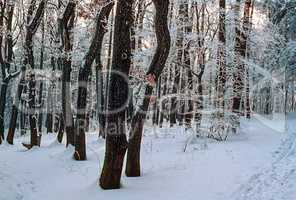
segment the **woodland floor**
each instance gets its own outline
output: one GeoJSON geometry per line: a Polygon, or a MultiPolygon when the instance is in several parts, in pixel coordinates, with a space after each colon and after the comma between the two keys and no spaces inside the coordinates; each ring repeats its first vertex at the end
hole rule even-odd
{"type": "Polygon", "coordinates": [[[155,199],[188,200],[296,200],[296,156],[293,156],[295,144],[292,134],[283,134],[257,118],[248,122],[244,121],[239,135],[233,136],[225,142],[217,142],[212,140],[198,139],[188,146],[184,153],[184,147],[190,135],[181,128],[169,129],[159,129],[147,128],[142,147],[142,162],[143,176],[138,178],[128,178],[123,175],[122,180],[122,190],[104,191],[100,189],[97,183],[104,157],[104,141],[98,139],[96,135],[89,134],[87,140],[87,148],[88,160],[83,162],[77,162],[72,159],[73,148],[65,149],[64,145],[56,143],[54,135],[43,135],[41,148],[37,148],[27,151],[21,146],[21,142],[28,141],[27,137],[18,138],[13,146],[4,145],[0,146],[0,200],[93,200],[103,199],[108,200],[118,199],[135,200],[155,199]]]}

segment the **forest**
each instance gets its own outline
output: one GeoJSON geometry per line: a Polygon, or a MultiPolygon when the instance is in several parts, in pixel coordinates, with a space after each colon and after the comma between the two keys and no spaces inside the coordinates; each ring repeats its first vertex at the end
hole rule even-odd
{"type": "Polygon", "coordinates": [[[0,200],[107,199],[141,199],[266,200],[296,200],[296,0],[63,0],[0,0],[0,200]]]}

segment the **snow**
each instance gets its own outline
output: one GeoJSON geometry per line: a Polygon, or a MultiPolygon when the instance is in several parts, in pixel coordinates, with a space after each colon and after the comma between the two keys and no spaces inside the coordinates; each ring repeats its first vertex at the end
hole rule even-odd
{"type": "Polygon", "coordinates": [[[97,135],[89,134],[87,138],[87,149],[88,161],[76,162],[71,158],[74,150],[71,148],[65,149],[64,145],[56,143],[54,135],[43,135],[41,148],[35,148],[26,152],[20,143],[27,140],[27,137],[17,139],[14,146],[0,145],[0,156],[1,160],[0,171],[0,200],[46,200],[61,199],[66,200],[119,199],[137,200],[141,199],[202,200],[272,200],[291,200],[295,199],[296,184],[295,159],[291,159],[291,155],[274,164],[272,160],[278,160],[289,148],[284,148],[277,150],[279,146],[285,145],[287,140],[283,140],[285,136],[274,129],[261,123],[258,119],[242,122],[240,134],[231,137],[225,142],[218,142],[208,139],[198,139],[187,147],[186,153],[183,148],[190,135],[181,128],[161,129],[146,128],[144,140],[142,146],[142,166],[143,172],[142,177],[134,178],[127,178],[123,173],[121,190],[103,191],[97,184],[104,157],[104,141],[97,138],[97,135]]]}
{"type": "Polygon", "coordinates": [[[286,131],[286,119],[285,115],[281,114],[273,114],[270,116],[264,116],[257,114],[254,115],[256,119],[266,126],[267,126],[272,129],[280,133],[285,133],[286,131]]]}
{"type": "Polygon", "coordinates": [[[286,139],[282,143],[279,148],[277,152],[278,156],[274,160],[272,163],[268,163],[268,165],[262,169],[250,178],[248,182],[241,187],[234,195],[236,200],[250,200],[248,199],[257,200],[292,200],[296,199],[296,125],[296,113],[288,114],[287,127],[288,133],[286,139]]]}

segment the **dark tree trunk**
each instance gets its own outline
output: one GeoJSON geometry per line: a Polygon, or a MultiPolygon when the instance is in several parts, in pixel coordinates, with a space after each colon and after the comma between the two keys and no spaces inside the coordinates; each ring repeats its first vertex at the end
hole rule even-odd
{"type": "Polygon", "coordinates": [[[251,6],[251,0],[246,0],[245,3],[244,9],[244,13],[242,29],[244,31],[240,31],[238,26],[237,28],[236,26],[236,35],[237,33],[236,40],[235,50],[236,54],[236,63],[237,67],[235,72],[234,75],[234,79],[233,94],[234,92],[232,109],[234,113],[239,114],[240,114],[240,109],[242,92],[244,87],[245,87],[244,83],[245,73],[245,65],[241,59],[245,58],[246,56],[247,44],[247,35],[249,31],[250,26],[251,6]]]}
{"type": "MultiPolygon", "coordinates": [[[[75,149],[74,158],[77,160],[86,160],[86,153],[85,134],[87,126],[87,112],[86,108],[87,104],[87,88],[89,77],[91,74],[92,65],[95,59],[101,57],[96,55],[98,54],[100,55],[103,40],[106,30],[107,20],[113,6],[112,2],[106,5],[102,8],[98,17],[96,27],[95,34],[90,47],[84,61],[84,65],[80,68],[79,72],[78,83],[78,90],[77,113],[76,129],[75,140],[75,149]]],[[[100,58],[96,61],[100,63],[100,58]]]]}
{"type": "MultiPolygon", "coordinates": [[[[36,5],[36,1],[32,0],[30,4],[27,16],[27,23],[28,23],[26,31],[25,46],[24,45],[25,53],[25,57],[22,65],[20,82],[17,88],[17,92],[12,109],[12,113],[11,117],[9,130],[7,138],[7,142],[12,145],[15,132],[17,121],[18,112],[21,95],[24,87],[25,81],[25,76],[28,65],[32,69],[34,69],[34,65],[33,42],[33,38],[39,26],[44,13],[45,5],[45,0],[41,0],[33,18],[34,9],[36,5]]],[[[27,145],[25,143],[26,148],[31,148],[32,146],[39,145],[38,139],[37,124],[35,113],[35,77],[34,72],[31,72],[29,83],[30,88],[30,92],[29,96],[33,98],[29,102],[30,109],[29,110],[29,118],[31,133],[31,144],[27,145]]]]}
{"type": "MultiPolygon", "coordinates": [[[[246,117],[247,119],[251,119],[251,114],[250,91],[250,71],[249,67],[247,67],[246,72],[246,117]]],[[[256,0],[253,0],[251,6],[250,17],[249,21],[249,25],[248,36],[251,33],[252,29],[252,22],[254,11],[254,1],[256,0]]],[[[250,57],[250,50],[249,52],[250,47],[250,43],[248,43],[247,46],[247,57],[250,57]]]]}
{"type": "MultiPolygon", "coordinates": [[[[0,116],[0,144],[2,144],[2,140],[4,139],[4,116],[5,104],[4,104],[6,97],[6,90],[5,93],[5,99],[2,97],[4,96],[2,93],[4,83],[3,85],[2,83],[1,88],[1,95],[0,99],[1,101],[0,103],[2,104],[0,108],[1,109],[0,116]]],[[[5,65],[2,53],[3,35],[4,34],[0,34],[0,60],[2,76],[2,79],[4,79],[6,75],[6,72],[5,65]]],[[[0,20],[0,27],[3,28],[4,24],[4,18],[5,6],[7,6],[3,3],[6,3],[1,1],[0,4],[1,8],[0,13],[1,11],[0,20]]]]}
{"type": "Polygon", "coordinates": [[[58,121],[56,128],[58,131],[57,137],[57,141],[60,143],[62,143],[63,138],[64,134],[64,131],[65,127],[63,117],[61,113],[58,118],[58,120],[56,116],[56,121],[58,121]]]}
{"type": "MultiPolygon", "coordinates": [[[[178,89],[179,87],[180,93],[184,93],[185,87],[186,69],[180,67],[179,65],[184,65],[185,56],[184,45],[185,35],[186,17],[188,18],[188,15],[186,16],[186,12],[188,8],[188,6],[185,1],[181,2],[180,3],[178,13],[178,19],[177,26],[178,24],[177,33],[177,39],[176,43],[177,53],[177,69],[175,73],[177,72],[179,74],[175,77],[179,78],[178,85],[175,85],[176,89],[178,89]]],[[[178,103],[177,117],[179,121],[179,126],[183,126],[184,121],[185,117],[184,118],[185,108],[185,102],[182,98],[178,103]]],[[[173,94],[177,95],[177,92],[173,94]]]]}
{"type": "Polygon", "coordinates": [[[105,137],[104,131],[106,122],[106,118],[104,113],[105,111],[104,107],[105,103],[105,99],[106,95],[104,93],[104,88],[103,71],[103,67],[100,59],[98,56],[102,55],[101,54],[97,54],[95,71],[96,77],[96,90],[97,94],[96,95],[97,101],[96,116],[98,121],[99,121],[100,128],[99,132],[100,130],[99,136],[105,137]]]}
{"type": "MultiPolygon", "coordinates": [[[[51,97],[48,98],[49,103],[47,104],[49,104],[47,108],[46,124],[47,133],[53,133],[53,116],[51,107],[53,106],[52,100],[50,99],[51,97]]],[[[52,89],[50,87],[49,90],[48,95],[52,95],[50,90],[52,89]]]]}
{"type": "MultiPolygon", "coordinates": [[[[157,125],[157,97],[153,103],[153,105],[152,112],[153,110],[151,121],[152,119],[152,123],[153,125],[157,125]]],[[[157,84],[157,88],[155,92],[154,93],[155,96],[157,96],[158,92],[158,88],[159,88],[157,84]]]]}
{"type": "MultiPolygon", "coordinates": [[[[53,98],[53,94],[54,84],[55,83],[51,82],[48,89],[47,104],[47,109],[46,123],[47,133],[53,133],[53,124],[54,120],[53,115],[53,105],[54,107],[53,98]]],[[[52,55],[51,60],[51,62],[52,70],[55,71],[55,59],[52,55]]]]}
{"type": "MultiPolygon", "coordinates": [[[[166,114],[167,110],[165,108],[167,101],[166,103],[166,99],[165,101],[161,102],[160,103],[161,108],[159,124],[160,128],[164,127],[163,126],[164,119],[167,114],[167,112],[166,114]]],[[[164,79],[163,83],[164,81],[164,86],[162,94],[163,96],[167,95],[168,89],[168,80],[167,76],[164,76],[163,80],[164,79]]]]}
{"type": "Polygon", "coordinates": [[[153,114],[152,121],[153,125],[154,125],[158,126],[159,124],[159,117],[160,113],[159,102],[161,95],[161,86],[162,82],[160,77],[159,79],[156,86],[155,97],[156,97],[155,100],[153,107],[153,114]]]}
{"type": "Polygon", "coordinates": [[[106,148],[104,164],[100,179],[100,186],[104,189],[115,189],[120,188],[120,182],[124,158],[127,149],[126,128],[126,110],[129,99],[129,87],[128,78],[122,76],[128,76],[131,66],[131,37],[130,33],[133,25],[133,6],[134,0],[118,0],[117,3],[115,19],[114,36],[113,48],[112,65],[108,89],[108,114],[106,128],[106,148]]]}
{"type": "Polygon", "coordinates": [[[66,130],[60,130],[61,135],[63,131],[65,131],[67,140],[66,145],[67,146],[70,144],[74,146],[74,127],[73,116],[71,106],[71,81],[72,61],[72,57],[71,55],[73,47],[73,35],[72,30],[73,32],[75,14],[76,4],[75,2],[69,2],[66,8],[62,18],[59,25],[62,42],[63,51],[64,55],[61,60],[62,64],[62,111],[63,115],[61,120],[63,120],[64,128],[66,130]]]}
{"type": "Polygon", "coordinates": [[[114,21],[115,15],[114,17],[115,9],[112,9],[110,23],[111,28],[108,40],[108,47],[107,60],[105,76],[105,81],[104,88],[101,89],[106,91],[102,94],[106,97],[104,102],[102,104],[103,113],[102,114],[102,123],[100,132],[100,136],[102,136],[102,138],[106,138],[106,132],[105,134],[107,127],[106,129],[107,119],[107,106],[108,102],[107,99],[109,95],[108,96],[109,89],[108,91],[109,85],[109,81],[110,71],[112,63],[112,48],[114,32],[114,21]]]}
{"type": "Polygon", "coordinates": [[[226,7],[225,0],[219,0],[219,18],[218,37],[219,43],[218,50],[217,63],[218,67],[217,88],[217,93],[216,106],[218,110],[219,108],[219,116],[223,117],[224,115],[224,111],[225,103],[224,98],[225,94],[226,74],[226,57],[225,59],[226,53],[226,31],[225,27],[226,19],[226,7]]]}
{"type": "MultiPolygon", "coordinates": [[[[39,97],[38,101],[39,107],[38,125],[38,129],[40,133],[40,135],[42,134],[43,116],[43,82],[41,82],[39,86],[39,97]]],[[[44,61],[44,53],[45,45],[44,47],[45,39],[45,23],[43,18],[42,27],[42,34],[41,45],[40,62],[39,69],[41,70],[43,69],[44,61]]]]}
{"type": "MultiPolygon", "coordinates": [[[[186,90],[190,91],[188,92],[189,100],[185,101],[185,112],[184,119],[186,128],[190,128],[192,127],[193,109],[193,102],[190,98],[191,98],[191,94],[193,90],[193,78],[191,66],[190,53],[190,46],[188,43],[186,47],[184,47],[184,61],[185,66],[189,67],[189,71],[188,69],[186,74],[185,72],[184,75],[187,75],[187,83],[185,91],[186,90]]],[[[192,25],[193,17],[189,17],[189,1],[187,1],[186,3],[185,1],[184,16],[184,22],[185,26],[184,28],[184,32],[186,35],[190,35],[192,32],[192,25]]]]}
{"type": "MultiPolygon", "coordinates": [[[[155,78],[155,81],[157,81],[161,74],[165,66],[166,61],[168,57],[170,49],[170,35],[168,27],[168,20],[169,0],[153,0],[156,9],[155,24],[155,28],[157,40],[157,48],[148,72],[147,71],[147,75],[155,78]]],[[[144,124],[149,106],[151,96],[153,91],[153,87],[151,85],[147,85],[145,91],[145,96],[140,108],[133,118],[131,131],[129,137],[129,141],[127,158],[126,169],[126,175],[130,177],[135,177],[141,175],[140,164],[140,150],[144,124]]]]}
{"type": "MultiPolygon", "coordinates": [[[[34,146],[40,146],[40,138],[38,135],[37,119],[36,110],[36,76],[34,70],[35,68],[33,46],[33,38],[39,26],[44,14],[45,5],[45,1],[42,1],[39,6],[37,11],[36,12],[35,19],[33,19],[33,22],[36,18],[35,26],[30,28],[31,27],[27,28],[27,31],[25,43],[25,52],[26,50],[24,65],[29,65],[31,69],[27,69],[29,73],[29,103],[28,101],[29,107],[29,120],[31,136],[31,140],[30,145],[23,144],[28,148],[30,148],[34,146]]],[[[35,2],[36,1],[32,0],[31,5],[32,6],[29,10],[29,12],[27,18],[27,22],[29,23],[32,19],[31,17],[34,11],[33,12],[35,2]]]]}
{"type": "Polygon", "coordinates": [[[10,73],[10,68],[12,60],[13,52],[13,46],[12,29],[12,25],[14,9],[14,4],[8,4],[6,5],[4,1],[4,4],[1,3],[1,6],[0,27],[4,27],[4,20],[5,8],[7,9],[6,24],[7,34],[5,42],[5,45],[3,49],[5,49],[5,55],[2,55],[3,34],[1,34],[0,39],[0,62],[2,74],[1,94],[0,99],[0,144],[2,143],[2,139],[4,140],[5,123],[4,121],[5,117],[6,97],[7,93],[8,85],[11,79],[15,77],[18,74],[12,75],[13,74],[8,74],[6,73],[10,73]],[[3,57],[5,57],[6,61],[3,60],[3,57]]]}
{"type": "Polygon", "coordinates": [[[0,145],[2,142],[3,139],[4,141],[4,118],[6,99],[6,95],[8,83],[7,81],[2,81],[1,89],[0,104],[0,145]]]}

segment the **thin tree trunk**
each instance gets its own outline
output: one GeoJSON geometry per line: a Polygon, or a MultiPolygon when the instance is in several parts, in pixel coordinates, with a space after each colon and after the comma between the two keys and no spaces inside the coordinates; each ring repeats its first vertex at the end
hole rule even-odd
{"type": "MultiPolygon", "coordinates": [[[[164,118],[167,114],[166,112],[165,114],[166,110],[164,113],[164,109],[166,105],[166,104],[165,100],[164,102],[160,102],[160,106],[161,108],[159,125],[161,129],[163,126],[164,118]]],[[[164,87],[162,92],[162,96],[163,96],[167,95],[168,85],[168,80],[167,76],[168,75],[164,76],[163,80],[164,84],[163,82],[164,87]]]]}
{"type": "MultiPolygon", "coordinates": [[[[5,88],[3,82],[1,85],[1,94],[0,101],[1,99],[0,112],[0,144],[2,144],[2,140],[4,139],[4,116],[5,104],[4,104],[6,97],[6,90],[5,92],[5,96],[3,99],[4,94],[2,94],[2,90],[4,91],[5,88]],[[4,86],[4,90],[3,88],[4,86]]],[[[0,60],[2,76],[2,79],[4,79],[6,75],[6,72],[5,65],[2,53],[3,35],[4,34],[0,34],[0,60]]],[[[4,28],[4,17],[5,7],[6,5],[1,0],[0,4],[1,8],[0,23],[0,29],[3,30],[4,28]]]]}
{"type": "MultiPolygon", "coordinates": [[[[246,72],[246,117],[247,119],[251,119],[251,111],[250,94],[250,71],[249,67],[247,67],[246,72]]],[[[249,26],[248,35],[251,33],[252,29],[252,23],[254,11],[254,6],[255,0],[253,0],[251,6],[250,18],[249,22],[249,26]]],[[[247,57],[251,56],[250,55],[250,50],[249,52],[250,46],[250,44],[247,44],[247,57]]]]}
{"type": "MultiPolygon", "coordinates": [[[[47,133],[53,133],[53,121],[54,123],[53,110],[54,110],[53,107],[54,107],[53,100],[54,99],[53,96],[54,82],[51,82],[48,89],[47,102],[47,110],[46,123],[47,133]]],[[[51,60],[51,62],[52,70],[55,71],[55,59],[52,55],[51,60]]]]}
{"type": "MultiPolygon", "coordinates": [[[[39,109],[38,125],[38,129],[40,133],[40,135],[42,134],[43,116],[43,82],[41,82],[39,88],[39,98],[38,102],[39,106],[38,105],[39,109]]],[[[44,61],[44,53],[45,45],[44,47],[45,39],[45,22],[43,18],[42,27],[42,32],[41,45],[40,62],[39,69],[41,70],[43,69],[44,61]]]]}
{"type": "Polygon", "coordinates": [[[217,89],[217,95],[216,104],[217,109],[219,109],[219,113],[218,111],[220,117],[224,117],[224,113],[225,101],[224,102],[225,94],[226,74],[226,57],[225,59],[226,53],[226,31],[225,27],[226,19],[226,10],[225,12],[226,7],[225,0],[219,0],[219,19],[218,38],[219,42],[218,51],[217,61],[218,65],[217,89]]]}
{"type": "MultiPolygon", "coordinates": [[[[179,78],[178,85],[175,85],[176,88],[179,88],[179,93],[184,93],[185,87],[185,85],[186,69],[182,68],[181,69],[179,65],[184,65],[185,55],[184,47],[185,39],[185,29],[186,17],[188,17],[186,12],[188,10],[188,6],[185,1],[181,1],[179,4],[178,19],[177,26],[178,24],[177,33],[177,39],[176,43],[177,53],[177,66],[178,70],[175,70],[180,74],[176,77],[179,78]]],[[[181,99],[182,100],[179,100],[177,104],[178,106],[178,110],[177,117],[179,121],[179,125],[182,126],[184,122],[185,105],[185,101],[181,99]]]]}
{"type": "MultiPolygon", "coordinates": [[[[193,90],[193,77],[191,67],[190,49],[190,45],[188,43],[184,50],[184,62],[185,66],[189,67],[189,69],[185,75],[187,75],[187,82],[186,87],[187,93],[189,97],[189,100],[185,101],[186,104],[184,105],[186,106],[185,113],[184,118],[185,116],[185,124],[186,128],[190,128],[192,127],[193,109],[193,103],[191,99],[191,94],[193,90]]],[[[185,22],[184,32],[186,35],[190,35],[192,32],[192,23],[191,25],[193,18],[191,17],[189,17],[189,1],[187,1],[186,3],[185,1],[184,18],[184,24],[185,22]]]]}
{"type": "MultiPolygon", "coordinates": [[[[204,50],[205,46],[204,42],[204,38],[199,38],[198,43],[197,60],[198,58],[199,73],[197,79],[197,88],[198,100],[196,104],[196,108],[195,121],[197,130],[200,128],[201,124],[202,117],[203,101],[203,90],[202,79],[204,74],[205,68],[205,54],[204,50]]],[[[205,17],[205,13],[206,5],[204,2],[202,5],[201,11],[201,15],[198,9],[197,4],[194,5],[196,16],[196,22],[197,22],[196,26],[197,32],[200,36],[204,35],[205,17]]]]}
{"type": "MultiPolygon", "coordinates": [[[[67,141],[66,146],[70,144],[74,146],[74,127],[73,116],[71,106],[71,85],[72,57],[71,55],[73,47],[73,33],[72,33],[74,25],[75,11],[76,7],[76,3],[70,1],[66,7],[63,17],[59,24],[60,32],[62,40],[64,54],[65,54],[62,58],[62,106],[63,118],[60,120],[63,120],[64,127],[66,134],[67,141]]],[[[62,133],[62,129],[60,132],[62,133]]]]}

